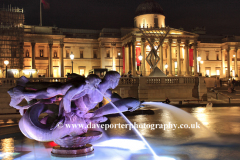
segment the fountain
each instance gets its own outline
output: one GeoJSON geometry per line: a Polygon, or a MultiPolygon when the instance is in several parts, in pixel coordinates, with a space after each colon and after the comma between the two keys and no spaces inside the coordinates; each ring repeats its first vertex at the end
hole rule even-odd
{"type": "MultiPolygon", "coordinates": [[[[19,126],[22,132],[27,138],[20,137],[20,139],[10,137],[15,137],[9,134],[9,138],[1,139],[2,151],[0,151],[0,158],[4,157],[13,156],[17,159],[18,155],[22,159],[32,159],[33,157],[40,159],[59,159],[59,157],[77,157],[82,160],[86,157],[90,159],[161,159],[165,160],[184,159],[221,159],[216,155],[222,155],[228,158],[228,154],[222,151],[229,148],[237,149],[240,145],[233,140],[223,141],[216,138],[217,136],[211,132],[199,121],[189,114],[182,110],[167,104],[156,102],[145,102],[141,104],[137,99],[131,98],[122,98],[116,94],[112,94],[109,89],[115,88],[120,77],[118,73],[114,72],[109,72],[102,81],[95,75],[91,75],[86,78],[80,77],[56,86],[49,85],[46,89],[29,91],[24,89],[28,82],[25,77],[21,77],[18,81],[17,86],[7,91],[11,96],[11,106],[21,110],[23,116],[19,122],[19,126]],[[128,136],[129,129],[118,129],[115,133],[113,128],[108,131],[101,131],[100,129],[89,127],[107,121],[105,115],[127,111],[133,111],[142,106],[156,108],[155,115],[137,115],[128,117],[129,119],[122,115],[123,118],[115,117],[109,117],[111,124],[124,123],[126,120],[138,137],[128,136]],[[165,124],[176,121],[188,124],[199,123],[201,129],[183,130],[160,129],[152,130],[147,130],[141,127],[135,130],[135,121],[139,124],[144,123],[160,123],[165,124]],[[98,102],[102,101],[103,97],[109,99],[109,103],[96,110],[92,110],[98,102]],[[193,139],[182,139],[175,142],[175,134],[181,137],[194,135],[193,139]],[[28,100],[29,104],[24,106],[20,106],[19,101],[24,99],[28,100]],[[6,146],[11,146],[15,142],[15,149],[8,150],[6,146]],[[43,119],[38,119],[41,114],[45,114],[43,119]],[[198,141],[197,138],[206,138],[198,141]],[[168,113],[174,117],[172,120],[168,113]],[[50,150],[52,157],[48,156],[50,150]],[[42,142],[37,144],[35,140],[42,142]],[[29,141],[35,145],[29,145],[29,141]],[[20,141],[23,146],[19,146],[20,141]],[[25,114],[23,109],[27,110],[25,114]],[[34,149],[29,147],[34,146],[34,149]]],[[[207,113],[216,116],[215,107],[212,111],[207,113]]],[[[237,156],[234,153],[231,157],[236,160],[237,156]]],[[[235,109],[232,114],[238,112],[235,109]]],[[[201,112],[205,109],[199,108],[201,112]]],[[[234,134],[238,130],[233,130],[234,134]]]]}
{"type": "MultiPolygon", "coordinates": [[[[132,98],[122,98],[116,93],[112,94],[110,90],[115,88],[118,84],[120,77],[119,72],[111,71],[107,73],[102,81],[97,75],[89,75],[86,79],[80,76],[65,83],[61,83],[56,86],[50,86],[45,89],[31,91],[25,90],[25,85],[29,82],[25,77],[21,77],[17,82],[17,86],[9,90],[8,92],[11,97],[10,106],[20,109],[20,112],[23,116],[19,123],[20,131],[27,137],[41,142],[54,141],[58,146],[53,147],[52,154],[54,156],[72,157],[92,154],[94,149],[90,143],[102,137],[102,132],[93,129],[89,129],[89,125],[105,122],[108,119],[103,115],[127,111],[133,111],[140,107],[140,103],[139,100],[132,98]],[[89,111],[95,108],[97,104],[103,100],[103,97],[110,97],[109,101],[111,105],[108,104],[91,113],[89,111]],[[30,104],[23,107],[18,105],[24,97],[30,104]],[[48,113],[45,117],[39,120],[39,116],[43,113],[48,113]],[[60,95],[64,96],[60,99],[55,97],[60,95]],[[23,109],[27,109],[26,113],[23,114],[23,109]],[[60,105],[53,103],[58,101],[60,105]]],[[[138,131],[135,129],[138,134],[153,153],[155,154],[148,144],[138,131]]],[[[121,113],[130,125],[132,123],[121,113]]]]}

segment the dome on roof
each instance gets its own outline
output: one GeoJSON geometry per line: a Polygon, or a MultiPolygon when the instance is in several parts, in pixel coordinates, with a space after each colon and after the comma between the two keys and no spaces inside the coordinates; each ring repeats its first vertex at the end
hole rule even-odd
{"type": "Polygon", "coordinates": [[[137,8],[135,13],[135,17],[140,15],[147,14],[159,14],[164,15],[163,11],[161,7],[156,1],[152,0],[146,0],[140,4],[137,8]]]}

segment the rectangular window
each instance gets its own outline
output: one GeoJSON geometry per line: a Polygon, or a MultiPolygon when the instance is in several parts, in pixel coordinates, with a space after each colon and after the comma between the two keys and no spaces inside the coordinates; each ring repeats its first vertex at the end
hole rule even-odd
{"type": "Polygon", "coordinates": [[[206,51],[206,60],[209,60],[209,51],[206,51]]]}
{"type": "Polygon", "coordinates": [[[211,75],[211,68],[210,67],[206,67],[205,70],[205,75],[206,77],[210,77],[211,75]]]}
{"type": "Polygon", "coordinates": [[[216,75],[220,75],[220,70],[216,70],[216,75]]]}
{"type": "Polygon", "coordinates": [[[110,50],[107,50],[106,55],[107,58],[110,58],[110,50]]]}
{"type": "Polygon", "coordinates": [[[85,75],[85,70],[84,69],[80,69],[79,72],[80,75],[85,76],[84,73],[85,75]]]}
{"type": "Polygon", "coordinates": [[[209,76],[210,72],[210,70],[206,70],[206,76],[209,76]]]}
{"type": "Polygon", "coordinates": [[[70,58],[69,55],[69,50],[66,50],[66,58],[70,58]]]}
{"type": "Polygon", "coordinates": [[[175,75],[177,75],[178,70],[177,65],[177,61],[174,62],[174,67],[175,75]]]}
{"type": "Polygon", "coordinates": [[[59,77],[58,72],[59,74],[59,70],[58,67],[54,67],[53,70],[53,77],[59,77]]]}
{"type": "Polygon", "coordinates": [[[80,58],[83,58],[83,51],[80,51],[80,58]]]}
{"type": "Polygon", "coordinates": [[[70,74],[71,74],[71,69],[69,68],[65,68],[65,75],[70,74]]]}
{"type": "Polygon", "coordinates": [[[158,18],[156,16],[154,19],[154,27],[157,28],[158,28],[158,18]]]}
{"type": "Polygon", "coordinates": [[[97,58],[97,51],[95,50],[93,50],[93,58],[97,58]]]}
{"type": "Polygon", "coordinates": [[[43,57],[43,49],[40,49],[40,57],[43,57]]]}
{"type": "Polygon", "coordinates": [[[216,60],[219,60],[219,54],[216,54],[216,60]]]}

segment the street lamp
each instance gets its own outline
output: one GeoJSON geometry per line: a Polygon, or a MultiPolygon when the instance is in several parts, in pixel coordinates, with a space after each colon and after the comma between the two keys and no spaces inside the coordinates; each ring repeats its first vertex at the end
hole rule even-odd
{"type": "Polygon", "coordinates": [[[7,66],[9,63],[9,61],[7,60],[5,60],[4,63],[6,66],[6,78],[8,78],[7,73],[7,66]]]}
{"type": "Polygon", "coordinates": [[[71,52],[70,57],[70,58],[72,61],[72,74],[73,72],[73,62],[74,56],[73,52],[71,52]]]}
{"type": "Polygon", "coordinates": [[[167,71],[168,65],[166,62],[165,67],[166,71],[166,75],[167,75],[167,71]]]}
{"type": "Polygon", "coordinates": [[[140,56],[139,54],[138,58],[140,61],[140,65],[141,75],[142,75],[141,62],[143,57],[140,52],[140,56]]]}
{"type": "Polygon", "coordinates": [[[119,51],[118,55],[119,61],[119,75],[120,73],[120,59],[121,53],[119,51]]]}
{"type": "Polygon", "coordinates": [[[201,57],[199,57],[201,56],[197,57],[197,61],[199,62],[199,71],[198,71],[200,74],[200,65],[201,57]]]}

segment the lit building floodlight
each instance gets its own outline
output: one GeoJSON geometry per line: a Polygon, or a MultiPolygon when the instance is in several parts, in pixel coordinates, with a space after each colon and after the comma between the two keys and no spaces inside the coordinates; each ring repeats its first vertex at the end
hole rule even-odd
{"type": "Polygon", "coordinates": [[[70,57],[71,61],[72,60],[74,59],[74,55],[73,52],[71,52],[70,57]]]}
{"type": "Polygon", "coordinates": [[[166,62],[165,66],[166,70],[168,68],[168,64],[166,62]]]}
{"type": "Polygon", "coordinates": [[[7,70],[7,66],[9,63],[9,61],[7,60],[5,60],[4,63],[6,66],[6,78],[8,78],[7,70]]]}
{"type": "Polygon", "coordinates": [[[4,62],[5,65],[8,65],[9,63],[8,59],[7,61],[6,59],[4,62]]]}
{"type": "Polygon", "coordinates": [[[197,57],[197,61],[201,61],[201,57],[197,57]]]}
{"type": "Polygon", "coordinates": [[[74,56],[73,52],[71,52],[70,57],[70,58],[72,61],[72,74],[73,72],[73,64],[74,56]]]}
{"type": "Polygon", "coordinates": [[[166,71],[166,75],[167,75],[167,71],[168,65],[166,62],[165,67],[166,71]]]}
{"type": "Polygon", "coordinates": [[[138,57],[141,62],[143,57],[143,56],[140,54],[138,57]]]}

